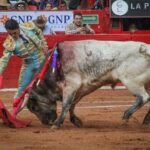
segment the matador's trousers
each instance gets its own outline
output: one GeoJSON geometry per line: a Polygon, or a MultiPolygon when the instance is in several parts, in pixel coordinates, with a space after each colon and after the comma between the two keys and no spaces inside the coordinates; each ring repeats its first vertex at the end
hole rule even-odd
{"type": "Polygon", "coordinates": [[[18,91],[17,92],[14,98],[15,99],[19,97],[23,92],[28,85],[29,85],[32,80],[35,73],[35,71],[37,71],[40,66],[42,59],[41,61],[41,57],[40,60],[36,51],[35,51],[30,58],[24,59],[23,64],[21,68],[19,79],[18,91]]]}

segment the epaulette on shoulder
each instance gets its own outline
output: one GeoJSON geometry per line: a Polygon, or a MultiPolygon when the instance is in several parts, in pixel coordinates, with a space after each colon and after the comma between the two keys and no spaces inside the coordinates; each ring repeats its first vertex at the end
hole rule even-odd
{"type": "Polygon", "coordinates": [[[12,38],[9,34],[3,44],[4,48],[10,51],[13,51],[15,48],[15,42],[13,38],[12,38]]]}
{"type": "Polygon", "coordinates": [[[35,28],[35,24],[32,22],[27,22],[20,25],[20,27],[24,29],[31,30],[33,30],[35,28]]]}

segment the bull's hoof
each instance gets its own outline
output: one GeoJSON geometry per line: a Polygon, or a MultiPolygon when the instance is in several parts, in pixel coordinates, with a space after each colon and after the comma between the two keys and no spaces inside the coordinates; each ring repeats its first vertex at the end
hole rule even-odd
{"type": "Polygon", "coordinates": [[[76,116],[74,114],[71,118],[70,116],[70,121],[77,127],[82,127],[83,125],[82,121],[76,116]]]}
{"type": "Polygon", "coordinates": [[[143,121],[143,124],[149,124],[150,122],[150,110],[149,110],[145,117],[143,121]]]}
{"type": "Polygon", "coordinates": [[[125,120],[127,123],[129,119],[131,115],[130,115],[128,111],[125,111],[125,112],[122,118],[124,120],[125,120]]]}
{"type": "Polygon", "coordinates": [[[150,119],[144,118],[143,123],[145,125],[150,124],[150,119]]]}
{"type": "Polygon", "coordinates": [[[60,127],[56,125],[52,125],[51,129],[59,129],[60,127]]]}
{"type": "Polygon", "coordinates": [[[150,121],[149,120],[145,120],[144,119],[143,124],[146,125],[150,124],[150,121]]]}
{"type": "Polygon", "coordinates": [[[62,122],[61,124],[59,120],[56,120],[52,126],[51,129],[58,129],[62,126],[62,122]]]}

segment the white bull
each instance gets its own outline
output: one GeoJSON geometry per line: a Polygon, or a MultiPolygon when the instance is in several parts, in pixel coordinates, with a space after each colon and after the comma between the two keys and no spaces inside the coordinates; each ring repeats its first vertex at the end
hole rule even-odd
{"type": "Polygon", "coordinates": [[[136,97],[136,101],[124,114],[123,119],[128,120],[131,115],[138,109],[150,100],[150,93],[148,85],[150,81],[150,45],[140,42],[127,42],[107,41],[85,40],[82,41],[66,41],[58,44],[58,48],[60,53],[62,66],[62,70],[65,77],[55,85],[53,81],[45,78],[45,86],[47,86],[48,90],[47,96],[44,97],[39,95],[38,90],[36,87],[31,90],[29,99],[28,104],[28,108],[39,117],[42,122],[49,122],[52,120],[51,116],[53,116],[54,123],[53,127],[59,127],[63,122],[67,112],[70,111],[70,118],[71,122],[77,126],[81,126],[83,124],[78,117],[74,114],[75,105],[79,102],[82,97],[90,93],[103,85],[110,84],[114,86],[117,82],[122,82],[131,93],[136,97]],[[58,100],[62,100],[62,110],[60,115],[55,121],[56,114],[56,103],[54,104],[58,100]],[[54,86],[49,86],[52,82],[54,86]],[[50,114],[46,117],[45,113],[50,114]],[[55,115],[52,115],[52,109],[55,115]],[[31,108],[34,106],[34,109],[31,108]]]}

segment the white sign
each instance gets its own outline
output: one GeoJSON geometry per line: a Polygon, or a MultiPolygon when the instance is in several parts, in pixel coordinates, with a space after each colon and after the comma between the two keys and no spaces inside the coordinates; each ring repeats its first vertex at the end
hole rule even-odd
{"type": "Polygon", "coordinates": [[[19,11],[15,11],[11,12],[0,12],[0,32],[6,32],[6,31],[3,24],[2,19],[6,17],[15,19],[16,20],[20,23],[22,23],[34,20],[38,17],[37,16],[43,15],[47,17],[48,20],[46,25],[54,31],[65,31],[65,29],[66,25],[67,25],[73,22],[73,12],[71,11],[60,11],[62,12],[56,11],[34,11],[36,12],[30,11],[23,11],[25,12],[19,11]]]}
{"type": "Polygon", "coordinates": [[[112,6],[112,10],[114,14],[121,16],[126,14],[128,11],[128,5],[125,1],[121,0],[115,0],[117,1],[113,2],[112,6]]]}

